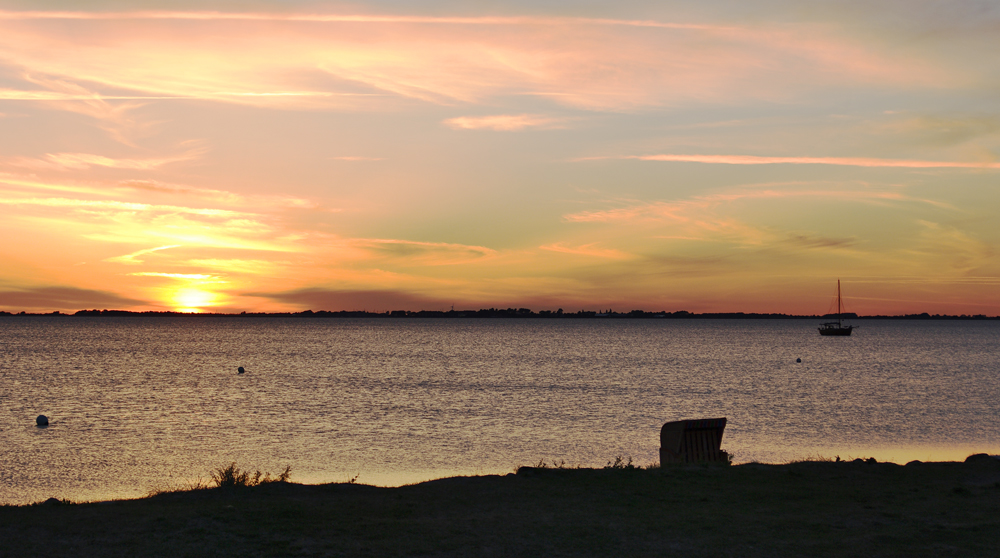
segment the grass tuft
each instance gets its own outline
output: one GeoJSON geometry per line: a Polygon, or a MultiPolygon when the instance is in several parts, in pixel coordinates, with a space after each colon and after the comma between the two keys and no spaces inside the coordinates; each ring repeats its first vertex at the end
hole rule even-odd
{"type": "Polygon", "coordinates": [[[259,469],[252,474],[247,470],[241,470],[234,461],[229,466],[217,469],[211,473],[212,480],[216,487],[222,488],[241,487],[249,487],[276,482],[286,482],[290,479],[291,466],[286,466],[285,470],[276,477],[272,477],[269,472],[262,473],[259,469]]]}
{"type": "Polygon", "coordinates": [[[557,461],[554,458],[551,463],[547,463],[544,459],[540,459],[538,463],[534,465],[534,468],[543,469],[578,469],[583,468],[579,465],[572,465],[568,464],[565,460],[561,460],[557,461]]]}
{"type": "Polygon", "coordinates": [[[632,456],[624,458],[620,455],[615,457],[613,462],[609,461],[604,467],[604,469],[626,469],[631,470],[641,468],[633,464],[632,456]]]}
{"type": "MultiPolygon", "coordinates": [[[[618,455],[611,461],[607,462],[603,469],[634,470],[659,470],[661,465],[657,462],[653,462],[646,465],[640,465],[635,463],[631,456],[625,457],[618,455]]],[[[544,459],[540,459],[537,463],[532,466],[520,466],[515,469],[515,474],[522,469],[574,469],[578,470],[588,468],[581,465],[573,465],[569,464],[564,460],[553,460],[549,463],[544,459]]]]}

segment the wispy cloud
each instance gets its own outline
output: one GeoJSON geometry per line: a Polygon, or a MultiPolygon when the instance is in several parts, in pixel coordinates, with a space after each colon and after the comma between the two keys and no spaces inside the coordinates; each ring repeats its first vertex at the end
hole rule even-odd
{"type": "MultiPolygon", "coordinates": [[[[99,93],[91,87],[81,84],[90,81],[87,77],[63,72],[47,72],[35,73],[30,63],[19,65],[30,70],[21,75],[24,81],[34,87],[41,87],[52,95],[51,99],[31,98],[36,92],[30,92],[28,97],[17,98],[15,90],[4,90],[10,96],[9,100],[30,100],[45,101],[45,108],[61,110],[84,115],[96,120],[99,128],[103,129],[114,139],[123,144],[133,146],[132,138],[148,130],[151,124],[138,121],[132,117],[132,112],[150,101],[116,99],[112,101],[101,98],[99,93]]],[[[0,37],[0,53],[5,51],[3,40],[0,37]]],[[[19,66],[18,62],[13,62],[15,67],[19,66]]]]}
{"type": "Polygon", "coordinates": [[[398,239],[366,239],[361,238],[346,240],[347,244],[351,247],[392,258],[393,261],[401,263],[410,262],[418,262],[422,265],[451,265],[480,259],[496,255],[496,251],[487,247],[449,243],[413,241],[398,239]]]}
{"type": "Polygon", "coordinates": [[[136,212],[152,211],[181,214],[188,214],[212,217],[236,217],[244,214],[239,212],[224,209],[204,208],[198,208],[108,200],[90,200],[63,198],[39,198],[0,198],[0,205],[11,205],[15,206],[30,205],[63,208],[100,209],[136,212]]]}
{"type": "Polygon", "coordinates": [[[826,165],[895,168],[921,168],[1000,169],[1000,162],[987,161],[975,162],[915,160],[854,157],[805,157],[795,156],[787,157],[736,155],[665,154],[637,155],[577,158],[573,161],[582,161],[616,159],[668,162],[689,162],[713,164],[746,165],[792,164],[811,165],[826,165]]]}
{"type": "Polygon", "coordinates": [[[583,211],[565,215],[564,220],[571,222],[608,222],[644,219],[683,221],[691,220],[694,210],[703,210],[722,203],[731,203],[739,200],[805,198],[866,202],[905,201],[925,201],[911,198],[897,191],[862,190],[840,188],[818,189],[776,189],[749,189],[745,191],[727,192],[701,196],[696,196],[683,200],[634,203],[621,207],[603,210],[583,211]]]}
{"type": "Polygon", "coordinates": [[[485,16],[471,17],[355,14],[306,14],[197,11],[140,11],[118,12],[54,11],[0,11],[0,19],[20,20],[45,19],[84,20],[168,20],[223,21],[272,21],[350,23],[406,23],[472,25],[560,25],[573,24],[681,29],[734,29],[733,26],[662,22],[650,20],[545,16],[485,16]]]}
{"type": "Polygon", "coordinates": [[[176,96],[123,95],[104,95],[96,93],[77,93],[41,90],[20,90],[5,88],[0,88],[0,100],[35,101],[96,101],[119,100],[154,100],[177,99],[185,99],[188,97],[176,96]]]}
{"type": "Polygon", "coordinates": [[[695,100],[702,102],[787,98],[818,89],[876,84],[883,86],[938,87],[964,79],[952,69],[835,34],[823,26],[778,27],[705,25],[673,22],[553,17],[431,17],[383,15],[315,15],[197,12],[3,12],[0,16],[0,55],[11,64],[54,79],[34,80],[42,89],[3,92],[9,98],[88,103],[92,112],[122,118],[121,108],[109,105],[109,98],[144,103],[143,99],[194,98],[255,105],[350,108],[383,106],[401,98],[448,105],[513,95],[544,95],[558,103],[581,108],[623,110],[695,100]],[[189,33],[190,41],[175,40],[186,27],[211,25],[212,33],[189,33]]]}
{"type": "Polygon", "coordinates": [[[275,217],[227,209],[144,203],[116,200],[96,200],[49,197],[27,197],[23,198],[0,198],[0,206],[20,207],[15,219],[26,225],[58,230],[98,243],[170,245],[183,245],[193,248],[213,247],[223,249],[274,252],[300,252],[306,250],[308,234],[295,233],[282,226],[267,222],[275,217]]]}
{"type": "Polygon", "coordinates": [[[949,272],[973,275],[981,275],[985,272],[994,275],[1000,272],[1000,265],[995,264],[997,252],[995,245],[975,236],[964,230],[951,224],[945,224],[924,220],[920,220],[922,228],[919,235],[919,242],[913,250],[923,253],[923,257],[916,259],[920,261],[933,260],[944,264],[949,272]]]}
{"type": "Polygon", "coordinates": [[[50,153],[39,159],[22,157],[9,159],[8,164],[15,166],[37,169],[49,169],[69,171],[85,170],[95,166],[110,168],[138,170],[153,170],[167,164],[196,159],[201,156],[202,151],[194,151],[174,156],[154,158],[113,158],[95,154],[79,153],[50,153]]]}
{"type": "Polygon", "coordinates": [[[0,184],[5,186],[4,190],[11,192],[18,191],[22,192],[26,191],[36,194],[43,192],[69,192],[80,195],[107,196],[107,190],[92,184],[81,184],[69,182],[57,182],[49,180],[41,180],[36,177],[13,173],[0,173],[0,184]]]}
{"type": "Polygon", "coordinates": [[[556,127],[564,121],[563,119],[531,114],[521,114],[517,115],[496,115],[475,117],[471,116],[450,118],[442,122],[448,127],[453,129],[470,130],[485,129],[499,131],[515,131],[527,128],[551,128],[556,127]]]}
{"type": "Polygon", "coordinates": [[[200,280],[217,279],[217,277],[209,274],[176,273],[154,272],[136,272],[128,274],[132,276],[153,277],[159,277],[175,279],[190,280],[200,280]]]}
{"type": "MultiPolygon", "coordinates": [[[[0,173],[0,185],[6,185],[8,191],[35,192],[68,192],[78,195],[103,198],[128,198],[140,196],[144,194],[157,194],[179,198],[188,202],[191,197],[214,202],[228,206],[248,209],[251,213],[262,211],[270,212],[276,209],[321,209],[325,212],[342,212],[341,208],[321,208],[315,200],[285,195],[253,194],[242,194],[231,191],[197,187],[181,184],[176,184],[150,179],[133,179],[107,184],[85,182],[44,180],[36,177],[15,173],[0,173]]],[[[12,165],[23,160],[15,158],[4,162],[12,165]]],[[[9,202],[14,203],[12,197],[9,202]]]]}
{"type": "Polygon", "coordinates": [[[850,248],[858,244],[858,239],[853,237],[845,238],[836,238],[800,233],[789,233],[784,240],[784,243],[796,247],[826,249],[843,249],[850,248]]]}
{"type": "MultiPolygon", "coordinates": [[[[307,209],[315,209],[319,207],[316,201],[304,198],[284,195],[241,194],[230,191],[196,187],[180,184],[174,184],[153,180],[128,180],[116,184],[116,189],[124,189],[145,192],[168,194],[183,197],[191,196],[219,202],[232,206],[254,208],[258,210],[278,208],[307,209]]],[[[339,212],[339,209],[325,208],[326,212],[339,212]]],[[[96,192],[108,192],[107,187],[96,192]]]]}
{"type": "Polygon", "coordinates": [[[596,243],[592,243],[575,246],[569,246],[562,242],[539,246],[539,248],[548,251],[589,257],[593,257],[609,259],[628,259],[630,255],[620,250],[608,248],[599,248],[596,243]]]}
{"type": "Polygon", "coordinates": [[[890,137],[893,142],[937,148],[965,145],[979,141],[1000,138],[1000,115],[988,114],[954,114],[950,113],[936,114],[888,113],[888,119],[867,123],[859,130],[862,134],[880,136],[880,141],[890,137]]]}
{"type": "Polygon", "coordinates": [[[253,259],[223,258],[215,258],[211,259],[193,259],[184,261],[183,265],[214,270],[218,270],[230,274],[236,273],[253,274],[265,274],[272,273],[279,268],[287,266],[292,263],[288,261],[284,261],[253,259]]]}
{"type": "Polygon", "coordinates": [[[140,264],[144,262],[144,260],[138,258],[141,256],[163,250],[180,247],[183,245],[167,245],[153,248],[140,250],[129,254],[108,258],[103,261],[126,264],[140,264]]]}
{"type": "MultiPolygon", "coordinates": [[[[828,219],[816,218],[815,222],[803,223],[799,215],[812,215],[818,207],[830,212],[833,201],[845,209],[851,207],[873,211],[891,208],[896,215],[919,206],[935,211],[943,210],[954,216],[955,209],[946,204],[911,196],[893,186],[876,187],[870,184],[804,183],[775,184],[749,185],[737,189],[667,201],[644,201],[626,200],[605,202],[621,205],[605,209],[575,212],[564,216],[565,222],[613,225],[613,236],[633,245],[644,246],[638,235],[667,241],[675,249],[710,254],[714,251],[737,248],[770,253],[802,253],[806,251],[833,251],[861,258],[872,247],[870,237],[844,236],[841,226],[830,228],[828,219]]],[[[647,244],[642,253],[648,253],[651,247],[647,244]]],[[[580,234],[593,229],[579,229],[580,234]]]]}

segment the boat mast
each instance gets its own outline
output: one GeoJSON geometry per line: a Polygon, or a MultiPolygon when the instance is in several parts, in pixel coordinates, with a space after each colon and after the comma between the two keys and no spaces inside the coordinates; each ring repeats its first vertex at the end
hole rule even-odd
{"type": "Polygon", "coordinates": [[[838,277],[838,327],[842,327],[842,317],[841,315],[842,313],[841,292],[840,281],[838,277]]]}

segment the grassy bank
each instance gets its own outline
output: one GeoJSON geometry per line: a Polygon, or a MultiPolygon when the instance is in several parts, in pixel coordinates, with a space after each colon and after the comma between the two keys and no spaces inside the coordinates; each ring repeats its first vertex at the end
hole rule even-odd
{"type": "Polygon", "coordinates": [[[1000,461],[985,457],[962,463],[887,464],[863,462],[809,462],[781,465],[743,465],[728,467],[669,467],[661,469],[520,469],[517,474],[443,479],[400,488],[380,488],[354,484],[308,485],[277,482],[251,487],[215,488],[163,494],[139,500],[81,504],[54,503],[0,507],[0,556],[625,556],[1000,556],[1000,461]]]}

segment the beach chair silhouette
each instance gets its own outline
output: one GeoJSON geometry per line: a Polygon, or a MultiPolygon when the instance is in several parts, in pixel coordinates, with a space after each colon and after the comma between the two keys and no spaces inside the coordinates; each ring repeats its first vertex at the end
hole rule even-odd
{"type": "Polygon", "coordinates": [[[665,423],[661,429],[660,438],[660,464],[674,463],[728,462],[729,458],[728,454],[720,449],[723,432],[727,422],[727,418],[714,418],[712,419],[684,420],[665,423]]]}

